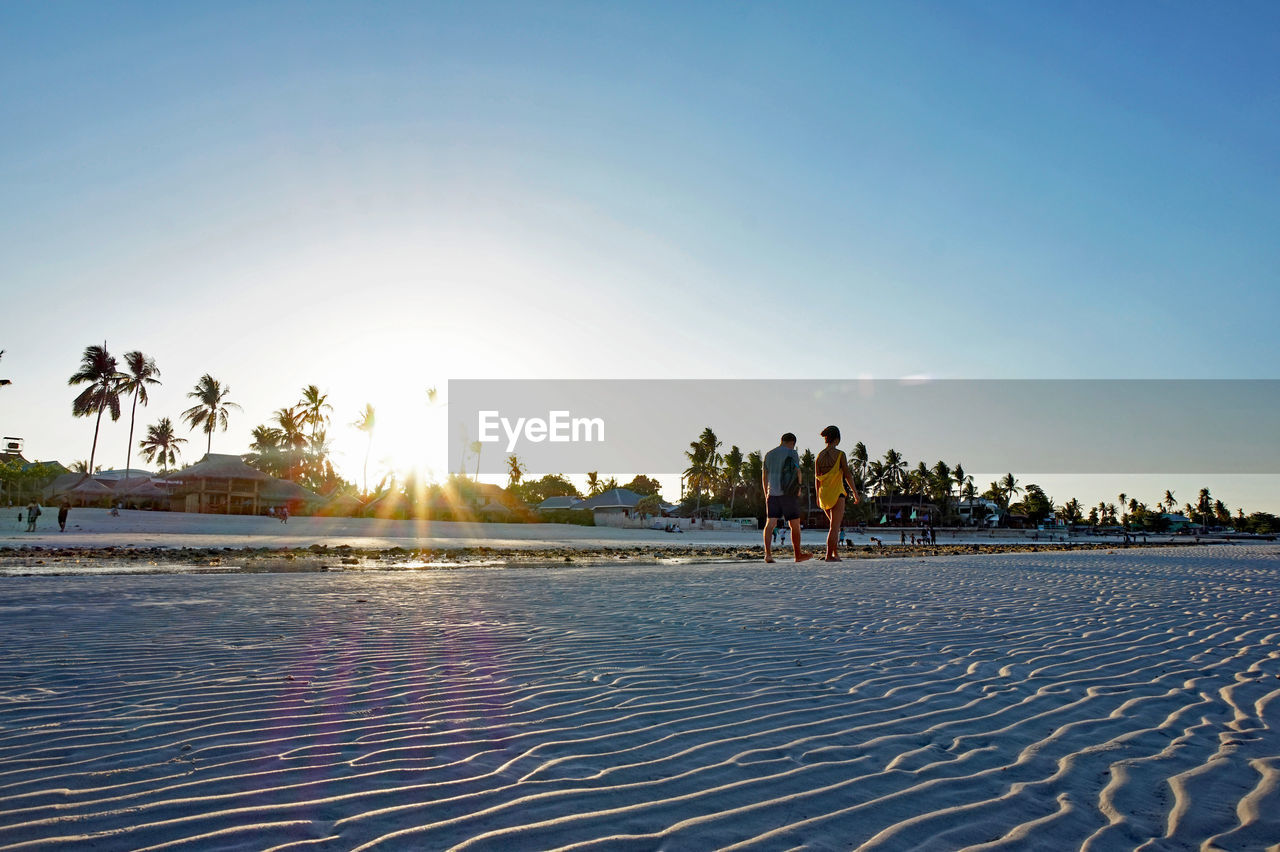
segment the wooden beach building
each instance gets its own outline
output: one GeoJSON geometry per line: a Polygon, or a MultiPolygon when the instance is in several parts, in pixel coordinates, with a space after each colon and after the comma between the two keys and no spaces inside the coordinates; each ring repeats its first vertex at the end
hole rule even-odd
{"type": "Polygon", "coordinates": [[[302,513],[324,503],[324,499],[295,483],[278,479],[251,467],[239,456],[222,454],[207,454],[203,459],[190,467],[169,474],[163,481],[170,493],[171,510],[198,513],[235,514],[265,514],[270,510],[288,506],[291,513],[302,513]]]}

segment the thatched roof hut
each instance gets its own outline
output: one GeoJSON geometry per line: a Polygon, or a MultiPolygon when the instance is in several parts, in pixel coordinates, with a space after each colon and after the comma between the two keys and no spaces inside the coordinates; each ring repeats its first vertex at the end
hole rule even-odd
{"type": "Polygon", "coordinates": [[[130,478],[125,487],[125,481],[121,481],[115,492],[118,498],[127,504],[135,506],[139,504],[167,504],[170,497],[169,491],[159,486],[151,477],[137,479],[130,478]]]}
{"type": "Polygon", "coordinates": [[[172,488],[172,505],[174,509],[190,512],[229,514],[261,514],[269,503],[264,503],[261,492],[265,484],[277,481],[272,477],[247,465],[239,456],[220,454],[209,454],[192,466],[172,472],[161,480],[162,486],[172,488]]]}
{"type": "Polygon", "coordinates": [[[75,505],[95,505],[111,499],[114,492],[106,486],[98,482],[89,475],[82,473],[69,473],[57,477],[51,485],[48,492],[50,501],[59,502],[64,499],[75,505]]]}
{"type": "Polygon", "coordinates": [[[195,464],[180,470],[171,472],[163,479],[170,482],[183,483],[187,480],[198,479],[223,480],[234,479],[263,482],[273,480],[273,477],[247,465],[240,456],[225,454],[213,454],[209,453],[195,464]]]}
{"type": "Polygon", "coordinates": [[[270,478],[259,490],[261,501],[265,506],[274,506],[288,505],[292,511],[299,506],[316,507],[326,503],[325,498],[291,481],[279,479],[270,478]]]}

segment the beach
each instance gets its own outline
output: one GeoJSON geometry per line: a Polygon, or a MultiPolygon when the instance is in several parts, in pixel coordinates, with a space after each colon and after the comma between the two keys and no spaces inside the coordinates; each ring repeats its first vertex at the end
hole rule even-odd
{"type": "MultiPolygon", "coordinates": [[[[630,560],[670,564],[754,560],[764,556],[758,530],[699,531],[675,534],[658,530],[552,524],[455,522],[361,518],[295,517],[284,523],[270,517],[123,510],[115,517],[106,509],[76,509],[64,533],[47,521],[33,533],[0,530],[0,576],[137,573],[190,573],[405,570],[469,567],[516,567],[622,563],[630,560]]],[[[1078,536],[1071,539],[1029,530],[943,530],[937,545],[899,544],[899,529],[846,531],[849,544],[842,547],[845,558],[908,558],[1003,552],[1040,552],[1125,546],[1120,537],[1078,536]]],[[[806,551],[821,551],[825,530],[807,530],[802,539],[806,551]]],[[[1188,537],[1152,536],[1149,546],[1186,544],[1188,537]]],[[[779,556],[790,558],[790,545],[777,544],[779,556]]]]}
{"type": "Polygon", "coordinates": [[[1272,849],[1280,836],[1280,547],[1256,544],[857,560],[839,563],[656,562],[410,571],[7,576],[0,582],[0,848],[465,849],[921,848],[1272,849]]]}

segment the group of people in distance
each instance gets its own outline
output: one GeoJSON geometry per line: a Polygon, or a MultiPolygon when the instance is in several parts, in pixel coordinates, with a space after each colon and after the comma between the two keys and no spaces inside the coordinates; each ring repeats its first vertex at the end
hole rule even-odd
{"type": "MultiPolygon", "coordinates": [[[[773,564],[772,538],[775,527],[780,521],[790,526],[795,562],[803,562],[814,556],[801,550],[801,514],[799,496],[801,485],[800,457],[795,448],[797,439],[792,432],[781,435],[780,445],[767,453],[763,460],[763,487],[766,497],[767,519],[763,534],[765,562],[773,564]]],[[[820,433],[827,444],[815,460],[815,486],[818,504],[828,519],[825,562],[840,561],[838,550],[840,532],[847,499],[857,503],[862,499],[857,490],[845,453],[837,448],[841,437],[839,428],[831,424],[820,433]]]]}

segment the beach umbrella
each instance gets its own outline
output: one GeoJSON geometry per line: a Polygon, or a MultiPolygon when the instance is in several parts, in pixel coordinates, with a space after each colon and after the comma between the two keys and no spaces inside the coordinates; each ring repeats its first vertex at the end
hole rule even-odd
{"type": "Polygon", "coordinates": [[[887,515],[882,515],[882,516],[879,522],[881,524],[886,524],[887,522],[887,515]]]}
{"type": "Polygon", "coordinates": [[[912,509],[910,516],[911,521],[912,520],[916,520],[917,518],[917,513],[915,509],[912,509]]]}

